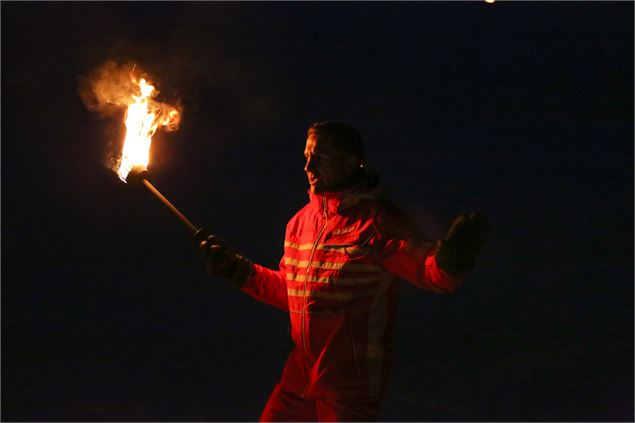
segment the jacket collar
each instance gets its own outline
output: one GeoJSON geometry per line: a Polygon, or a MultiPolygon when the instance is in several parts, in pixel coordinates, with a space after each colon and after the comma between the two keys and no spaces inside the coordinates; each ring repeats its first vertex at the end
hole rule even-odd
{"type": "Polygon", "coordinates": [[[334,192],[314,193],[309,192],[310,203],[315,207],[322,211],[325,203],[329,214],[339,213],[365,200],[389,200],[391,197],[391,190],[382,178],[381,178],[372,170],[366,168],[366,173],[364,178],[361,183],[354,187],[341,191],[334,192]]]}

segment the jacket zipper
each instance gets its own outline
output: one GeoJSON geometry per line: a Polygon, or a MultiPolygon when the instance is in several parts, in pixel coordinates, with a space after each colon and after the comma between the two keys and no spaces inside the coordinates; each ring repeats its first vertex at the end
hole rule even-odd
{"type": "MultiPolygon", "coordinates": [[[[303,297],[304,303],[301,316],[301,331],[303,347],[307,356],[309,352],[306,344],[305,325],[305,317],[307,305],[307,287],[310,269],[315,251],[321,237],[327,227],[328,219],[326,195],[324,195],[322,201],[324,219],[324,223],[313,244],[308,263],[307,269],[305,275],[305,279],[303,289],[303,297]]],[[[304,396],[308,387],[308,382],[301,396],[304,397],[304,396]]]]}

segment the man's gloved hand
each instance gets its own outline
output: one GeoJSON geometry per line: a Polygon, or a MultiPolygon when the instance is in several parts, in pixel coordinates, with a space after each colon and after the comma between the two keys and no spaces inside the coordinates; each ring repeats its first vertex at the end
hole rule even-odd
{"type": "Polygon", "coordinates": [[[437,264],[440,268],[448,273],[455,275],[461,275],[470,271],[473,267],[481,249],[485,243],[491,232],[492,228],[483,214],[476,212],[470,212],[456,217],[444,239],[437,242],[437,249],[435,256],[437,264]]]}
{"type": "Polygon", "coordinates": [[[224,241],[214,235],[209,235],[205,228],[200,228],[194,235],[194,240],[198,247],[199,252],[203,258],[206,266],[209,273],[223,277],[229,280],[234,284],[240,287],[245,285],[249,276],[254,270],[254,265],[252,261],[230,249],[224,241]]]}

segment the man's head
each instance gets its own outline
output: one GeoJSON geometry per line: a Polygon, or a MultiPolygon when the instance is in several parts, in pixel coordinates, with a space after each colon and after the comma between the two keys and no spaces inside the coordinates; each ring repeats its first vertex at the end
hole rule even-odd
{"type": "Polygon", "coordinates": [[[304,153],[306,160],[305,169],[312,192],[317,193],[342,190],[352,186],[360,180],[364,154],[364,146],[360,135],[354,128],[342,122],[326,121],[311,125],[308,131],[306,145],[304,153]]]}

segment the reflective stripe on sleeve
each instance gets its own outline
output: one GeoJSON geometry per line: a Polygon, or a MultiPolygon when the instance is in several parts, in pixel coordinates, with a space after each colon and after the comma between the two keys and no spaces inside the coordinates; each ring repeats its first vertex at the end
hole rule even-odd
{"type": "MultiPolygon", "coordinates": [[[[336,292],[330,291],[326,292],[318,291],[311,291],[307,292],[307,296],[315,298],[325,299],[330,300],[350,300],[365,297],[371,296],[375,295],[376,291],[375,289],[371,289],[373,290],[368,290],[356,292],[336,292]]],[[[287,292],[289,297],[303,297],[304,291],[302,290],[292,289],[288,289],[287,292]]]]}
{"type": "MultiPolygon", "coordinates": [[[[355,255],[363,253],[367,250],[357,247],[353,244],[319,244],[315,247],[317,251],[318,250],[331,251],[343,253],[347,253],[351,255],[355,255]]],[[[286,240],[285,239],[284,246],[298,251],[308,251],[313,249],[313,243],[297,243],[286,240]]]]}
{"type": "MultiPolygon", "coordinates": [[[[344,268],[348,271],[354,272],[356,271],[360,272],[381,271],[381,266],[364,263],[338,262],[323,262],[313,261],[311,264],[311,268],[330,270],[341,270],[344,268]]],[[[285,257],[284,261],[285,265],[293,266],[302,269],[306,269],[309,264],[309,260],[301,260],[285,257]]]]}
{"type": "Polygon", "coordinates": [[[327,284],[332,284],[336,286],[354,286],[372,284],[386,280],[385,275],[379,274],[372,274],[372,276],[349,278],[345,278],[330,276],[320,276],[308,275],[291,273],[287,273],[286,277],[288,281],[302,282],[306,281],[311,282],[327,284]]]}

